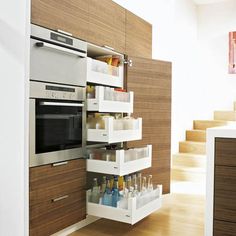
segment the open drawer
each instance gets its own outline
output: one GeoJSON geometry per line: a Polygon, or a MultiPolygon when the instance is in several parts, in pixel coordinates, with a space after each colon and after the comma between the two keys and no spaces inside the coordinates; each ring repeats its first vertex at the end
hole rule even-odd
{"type": "Polygon", "coordinates": [[[96,86],[95,91],[95,98],[91,98],[87,99],[87,111],[110,112],[134,113],[133,112],[133,96],[134,98],[133,92],[125,92],[113,91],[109,88],[108,88],[101,86],[96,86]]]}
{"type": "Polygon", "coordinates": [[[140,171],[140,170],[145,169],[151,167],[152,157],[152,145],[148,145],[142,148],[137,148],[125,150],[113,150],[97,149],[90,151],[89,157],[90,157],[87,161],[87,171],[92,172],[108,174],[116,175],[121,176],[140,171]]]}
{"type": "Polygon", "coordinates": [[[161,208],[162,202],[162,185],[158,185],[157,189],[153,190],[152,193],[153,197],[148,200],[149,199],[146,199],[144,204],[140,204],[141,199],[143,202],[144,198],[142,197],[133,197],[128,199],[128,209],[125,209],[117,207],[112,207],[94,203],[89,202],[90,197],[91,193],[91,189],[87,191],[87,214],[90,215],[99,217],[127,223],[132,225],[136,223],[157,210],[161,208]]]}
{"type": "Polygon", "coordinates": [[[107,85],[114,87],[124,88],[123,87],[123,66],[116,67],[112,66],[109,65],[104,62],[102,62],[88,57],[86,58],[81,58],[79,61],[79,66],[80,76],[85,77],[87,82],[98,84],[107,85]]]}
{"type": "MultiPolygon", "coordinates": [[[[142,139],[142,118],[132,119],[131,123],[127,126],[129,126],[133,128],[117,130],[116,128],[117,126],[117,120],[116,120],[112,117],[106,117],[104,118],[105,128],[103,129],[87,129],[87,141],[96,142],[102,142],[113,143],[129,141],[138,140],[142,139]]],[[[128,122],[125,119],[124,120],[124,122],[128,122]]]]}

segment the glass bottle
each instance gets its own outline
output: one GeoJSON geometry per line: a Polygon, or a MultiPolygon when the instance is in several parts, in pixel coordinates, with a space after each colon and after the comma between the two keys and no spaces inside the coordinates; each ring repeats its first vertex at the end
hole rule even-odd
{"type": "Polygon", "coordinates": [[[101,191],[100,192],[103,197],[104,192],[105,194],[106,186],[106,176],[103,176],[102,181],[101,187],[101,191]]]}
{"type": "Polygon", "coordinates": [[[124,180],[123,176],[119,176],[118,179],[118,187],[119,191],[122,191],[123,189],[123,184],[124,180]]]}
{"type": "Polygon", "coordinates": [[[110,182],[108,178],[106,181],[106,187],[105,192],[102,199],[102,203],[103,205],[112,206],[112,193],[110,189],[110,182]]]}
{"type": "Polygon", "coordinates": [[[93,180],[93,184],[91,194],[91,202],[95,203],[99,203],[100,193],[99,187],[98,185],[97,178],[94,178],[93,180]]]}
{"type": "Polygon", "coordinates": [[[132,178],[131,184],[134,188],[137,183],[137,179],[136,174],[134,174],[133,173],[132,178]]]}
{"type": "Polygon", "coordinates": [[[142,188],[142,176],[141,171],[139,174],[138,172],[137,183],[138,187],[138,191],[141,192],[142,188]]]}
{"type": "Polygon", "coordinates": [[[118,188],[118,180],[116,177],[114,180],[114,185],[112,195],[112,205],[113,207],[117,207],[117,202],[119,201],[120,197],[120,196],[118,188]]]}
{"type": "Polygon", "coordinates": [[[153,191],[152,177],[152,175],[149,175],[148,178],[148,191],[153,191]]]}
{"type": "Polygon", "coordinates": [[[131,176],[127,176],[127,181],[126,186],[128,190],[129,192],[131,187],[132,186],[131,183],[131,176]]]}
{"type": "Polygon", "coordinates": [[[142,186],[141,190],[142,194],[145,194],[147,190],[146,179],[146,177],[143,177],[142,182],[142,186]]]}

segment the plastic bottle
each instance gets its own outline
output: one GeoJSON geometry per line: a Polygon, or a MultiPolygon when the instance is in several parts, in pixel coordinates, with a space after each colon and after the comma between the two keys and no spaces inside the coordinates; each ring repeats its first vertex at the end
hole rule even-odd
{"type": "Polygon", "coordinates": [[[113,186],[112,199],[112,205],[113,207],[117,207],[117,203],[120,199],[120,196],[118,188],[118,179],[116,178],[115,177],[113,186]]]}
{"type": "Polygon", "coordinates": [[[106,181],[106,189],[102,199],[102,203],[103,205],[112,206],[112,193],[110,189],[110,182],[108,178],[106,181]]]}
{"type": "Polygon", "coordinates": [[[91,202],[95,203],[99,203],[100,194],[100,190],[97,182],[97,178],[94,178],[93,180],[93,184],[91,194],[91,202]]]}

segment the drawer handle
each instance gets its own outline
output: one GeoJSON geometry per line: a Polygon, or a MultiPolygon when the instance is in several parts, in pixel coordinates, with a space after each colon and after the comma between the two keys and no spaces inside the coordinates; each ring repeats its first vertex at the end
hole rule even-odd
{"type": "Polygon", "coordinates": [[[69,195],[65,195],[57,198],[52,199],[52,202],[57,202],[65,199],[69,197],[69,195]]]}
{"type": "Polygon", "coordinates": [[[55,167],[63,165],[67,165],[68,163],[66,160],[65,162],[53,163],[52,166],[55,167]]]}

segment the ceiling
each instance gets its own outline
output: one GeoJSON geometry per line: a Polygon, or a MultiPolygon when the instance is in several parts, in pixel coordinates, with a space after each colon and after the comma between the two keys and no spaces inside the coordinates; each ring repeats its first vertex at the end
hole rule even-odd
{"type": "Polygon", "coordinates": [[[220,2],[227,1],[225,0],[194,0],[195,3],[200,5],[201,4],[210,4],[220,2]]]}

